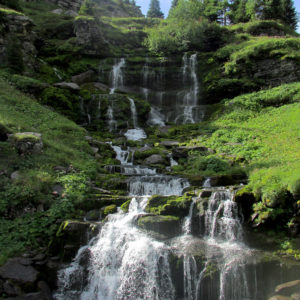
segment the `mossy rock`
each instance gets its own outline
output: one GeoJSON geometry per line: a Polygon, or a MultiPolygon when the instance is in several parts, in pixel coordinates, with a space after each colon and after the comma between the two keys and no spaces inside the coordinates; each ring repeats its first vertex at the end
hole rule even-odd
{"type": "Polygon", "coordinates": [[[181,225],[180,218],[175,216],[150,215],[145,215],[147,216],[141,216],[138,218],[137,225],[142,229],[152,232],[156,234],[162,235],[166,237],[174,237],[181,233],[181,225]]]}
{"type": "Polygon", "coordinates": [[[240,189],[236,192],[234,197],[234,201],[238,203],[242,210],[243,215],[246,221],[248,219],[252,213],[252,208],[253,204],[257,201],[254,194],[253,193],[249,187],[250,186],[246,186],[240,189]]]}
{"type": "Polygon", "coordinates": [[[131,202],[131,200],[129,200],[127,201],[120,206],[122,207],[120,207],[123,211],[123,212],[127,213],[129,211],[129,207],[131,202]]]}
{"type": "Polygon", "coordinates": [[[186,195],[180,197],[176,196],[163,196],[155,195],[151,197],[148,201],[146,208],[146,212],[151,213],[162,215],[171,215],[182,218],[186,216],[189,212],[189,208],[192,202],[192,196],[190,195],[184,194],[186,195]]]}
{"type": "Polygon", "coordinates": [[[12,144],[17,150],[19,154],[34,154],[41,153],[43,148],[42,136],[40,133],[28,132],[24,132],[20,133],[16,133],[12,135],[9,136],[9,140],[12,144]]]}
{"type": "Polygon", "coordinates": [[[106,216],[110,214],[112,214],[116,212],[117,210],[117,206],[114,204],[107,206],[103,208],[103,215],[106,216]]]}

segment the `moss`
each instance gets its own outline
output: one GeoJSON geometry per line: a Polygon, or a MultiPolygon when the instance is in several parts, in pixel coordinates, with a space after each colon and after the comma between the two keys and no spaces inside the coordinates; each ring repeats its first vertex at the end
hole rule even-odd
{"type": "Polygon", "coordinates": [[[109,214],[112,214],[116,212],[117,210],[117,206],[114,204],[104,207],[103,211],[103,215],[106,216],[109,214]]]}
{"type": "Polygon", "coordinates": [[[14,10],[15,9],[12,9],[0,7],[0,15],[4,16],[7,15],[19,15],[24,16],[24,14],[22,12],[14,10]]]}
{"type": "Polygon", "coordinates": [[[192,196],[187,194],[184,194],[186,195],[180,197],[174,196],[162,196],[156,195],[151,197],[148,201],[146,208],[146,212],[162,215],[173,215],[181,217],[183,217],[187,215],[188,211],[192,201],[192,196]]]}
{"type": "Polygon", "coordinates": [[[132,200],[129,200],[127,201],[121,205],[121,209],[126,213],[128,212],[131,201],[132,200]]]}

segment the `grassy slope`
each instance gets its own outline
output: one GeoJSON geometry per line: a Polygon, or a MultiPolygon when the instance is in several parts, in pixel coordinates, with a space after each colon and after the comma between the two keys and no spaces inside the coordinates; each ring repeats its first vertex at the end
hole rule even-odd
{"type": "Polygon", "coordinates": [[[0,263],[8,256],[18,253],[28,247],[47,246],[57,229],[56,219],[69,216],[74,210],[72,202],[80,199],[86,188],[86,176],[92,177],[96,172],[97,165],[92,153],[91,149],[85,139],[86,131],[71,121],[51,110],[40,105],[34,100],[17,91],[6,82],[0,78],[0,122],[13,132],[32,131],[41,133],[44,144],[44,150],[42,154],[22,157],[16,154],[12,146],[7,142],[0,142],[0,170],[4,171],[4,175],[0,175],[0,215],[5,215],[7,211],[13,211],[17,208],[30,207],[36,207],[41,204],[44,206],[44,211],[24,214],[14,219],[1,218],[0,223],[0,263]],[[51,193],[51,186],[58,182],[66,187],[66,198],[52,198],[51,193]],[[72,165],[75,170],[68,174],[57,173],[52,168],[59,165],[66,167],[72,165]],[[9,179],[10,174],[17,169],[22,175],[15,183],[9,179]]]}

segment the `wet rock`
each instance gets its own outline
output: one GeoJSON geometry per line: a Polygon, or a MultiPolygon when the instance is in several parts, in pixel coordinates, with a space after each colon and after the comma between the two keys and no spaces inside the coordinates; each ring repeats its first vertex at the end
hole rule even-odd
{"type": "Polygon", "coordinates": [[[7,281],[3,283],[3,291],[9,296],[15,296],[20,295],[22,294],[22,290],[19,286],[15,285],[11,282],[9,281],[7,281]]]}
{"type": "Polygon", "coordinates": [[[19,154],[23,155],[26,154],[38,154],[42,152],[43,148],[42,136],[40,133],[30,132],[24,132],[20,133],[16,133],[9,136],[9,142],[15,147],[19,154]]]}
{"type": "Polygon", "coordinates": [[[162,156],[158,154],[154,154],[149,157],[145,159],[143,163],[146,165],[151,165],[160,164],[164,163],[164,160],[162,156]]]}
{"type": "Polygon", "coordinates": [[[95,72],[93,70],[89,70],[85,72],[74,76],[72,76],[72,82],[77,83],[75,84],[80,85],[84,83],[91,82],[93,81],[95,74],[95,72]]]}
{"type": "Polygon", "coordinates": [[[95,88],[101,91],[108,92],[109,90],[109,86],[106,85],[102,83],[98,82],[94,82],[93,84],[95,88]]]}
{"type": "Polygon", "coordinates": [[[145,216],[140,216],[137,221],[137,225],[141,228],[148,231],[152,231],[161,235],[164,235],[168,237],[174,237],[180,233],[181,229],[180,223],[180,219],[179,217],[171,216],[160,216],[147,215],[145,216]]]}
{"type": "Polygon", "coordinates": [[[75,83],[71,82],[60,82],[62,83],[58,83],[54,84],[55,87],[64,88],[62,89],[67,89],[75,91],[79,91],[80,89],[79,85],[75,83]]]}
{"type": "Polygon", "coordinates": [[[52,295],[51,290],[47,283],[44,281],[39,281],[37,285],[38,289],[42,295],[44,300],[50,300],[54,299],[52,295]]]}
{"type": "Polygon", "coordinates": [[[21,284],[33,284],[36,280],[39,273],[37,270],[30,266],[25,266],[20,263],[19,258],[14,258],[16,259],[11,259],[6,262],[1,268],[0,266],[0,277],[4,279],[12,280],[14,282],[21,284]]]}
{"type": "Polygon", "coordinates": [[[86,214],[85,219],[88,221],[96,221],[100,219],[100,211],[98,210],[92,210],[90,211],[86,214]]]}
{"type": "Polygon", "coordinates": [[[161,145],[167,148],[172,148],[177,147],[179,146],[179,142],[177,141],[164,141],[160,143],[161,145]]]}
{"type": "Polygon", "coordinates": [[[112,214],[116,212],[117,210],[117,206],[115,204],[107,206],[102,209],[103,215],[106,216],[109,214],[112,214]]]}
{"type": "Polygon", "coordinates": [[[292,281],[281,284],[277,286],[276,285],[275,292],[281,295],[289,296],[290,295],[294,293],[300,293],[300,280],[294,280],[296,281],[292,281]]]}

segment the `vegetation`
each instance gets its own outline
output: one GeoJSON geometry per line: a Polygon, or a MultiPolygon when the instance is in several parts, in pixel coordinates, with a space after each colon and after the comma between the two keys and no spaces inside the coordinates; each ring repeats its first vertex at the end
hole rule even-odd
{"type": "Polygon", "coordinates": [[[163,18],[164,16],[160,9],[160,5],[159,0],[151,0],[150,3],[149,9],[147,13],[147,17],[150,18],[163,18]]]}

